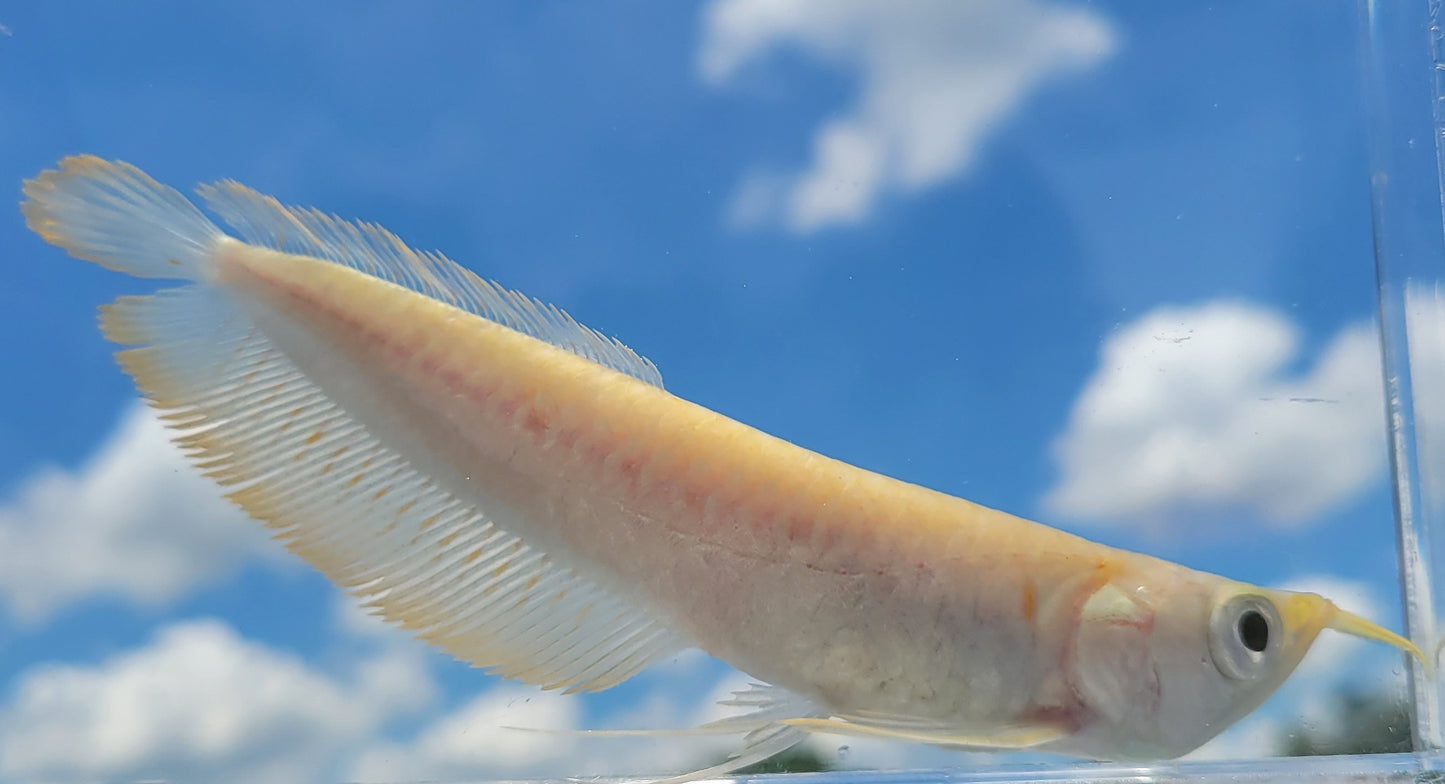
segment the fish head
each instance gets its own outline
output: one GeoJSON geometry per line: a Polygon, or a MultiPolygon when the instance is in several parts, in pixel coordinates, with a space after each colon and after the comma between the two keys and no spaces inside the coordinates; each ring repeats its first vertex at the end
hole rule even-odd
{"type": "Polygon", "coordinates": [[[1088,718],[1069,744],[1074,752],[1104,759],[1156,759],[1177,757],[1194,750],[1259,706],[1291,675],[1325,628],[1393,645],[1429,665],[1417,647],[1404,638],[1340,608],[1319,594],[1267,589],[1190,572],[1166,581],[1111,581],[1094,591],[1082,604],[1067,675],[1074,694],[1082,701],[1088,718]]]}

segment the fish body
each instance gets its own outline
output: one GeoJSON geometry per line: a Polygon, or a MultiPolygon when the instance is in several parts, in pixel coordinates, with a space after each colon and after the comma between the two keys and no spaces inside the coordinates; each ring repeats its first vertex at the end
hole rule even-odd
{"type": "Polygon", "coordinates": [[[756,711],[710,729],[746,732],[743,749],[730,762],[692,775],[727,772],[767,756],[816,731],[890,737],[972,748],[1025,748],[1112,759],[1172,757],[1193,749],[1268,697],[1327,626],[1417,651],[1409,643],[1314,596],[1261,589],[1121,550],[816,454],[668,393],[650,363],[557,310],[490,284],[435,254],[417,253],[380,229],[285,206],[232,182],[202,187],[201,196],[243,239],[222,233],[184,197],[127,165],[78,156],[26,184],[29,226],[71,254],[137,275],[185,279],[185,286],[108,305],[101,321],[138,385],[177,429],[177,441],[249,514],[273,527],[287,546],[391,620],[464,660],[546,688],[605,689],[682,647],[697,646],[771,685],[746,698],[756,711]]]}
{"type": "Polygon", "coordinates": [[[749,672],[841,708],[901,711],[920,702],[936,707],[937,718],[985,726],[1071,705],[1038,703],[1022,684],[1047,682],[1063,653],[1063,640],[1049,640],[1055,614],[1068,612],[1110,575],[1126,568],[1120,555],[1077,537],[818,455],[563,349],[342,266],[223,240],[216,261],[218,283],[258,303],[253,317],[316,384],[454,494],[535,527],[523,537],[631,595],[684,637],[749,672]],[[1053,649],[1036,664],[1017,654],[1053,649]]]}

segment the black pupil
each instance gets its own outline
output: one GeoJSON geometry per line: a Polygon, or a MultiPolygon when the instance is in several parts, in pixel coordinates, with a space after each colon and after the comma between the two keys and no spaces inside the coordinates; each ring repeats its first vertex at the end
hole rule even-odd
{"type": "Polygon", "coordinates": [[[1265,617],[1259,612],[1255,610],[1246,610],[1238,619],[1237,630],[1239,639],[1248,650],[1257,653],[1261,653],[1266,649],[1269,639],[1269,626],[1265,617]]]}

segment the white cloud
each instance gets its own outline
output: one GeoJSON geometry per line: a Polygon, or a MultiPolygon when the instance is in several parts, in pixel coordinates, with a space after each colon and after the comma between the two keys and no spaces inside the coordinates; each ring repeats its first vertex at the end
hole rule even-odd
{"type": "Polygon", "coordinates": [[[411,645],[420,646],[424,645],[409,632],[396,625],[389,623],[363,606],[357,598],[338,590],[333,592],[331,611],[331,621],[333,628],[353,639],[375,641],[390,645],[403,646],[411,645]]]}
{"type": "Polygon", "coordinates": [[[117,429],[79,470],[44,469],[23,481],[16,496],[0,504],[0,600],[14,617],[25,623],[39,622],[65,605],[91,597],[120,597],[147,606],[172,601],[198,586],[225,578],[241,560],[260,554],[279,556],[282,548],[269,542],[262,528],[222,499],[219,489],[188,466],[151,410],[138,404],[126,413],[117,429]]]}
{"type": "Polygon", "coordinates": [[[1445,482],[1430,480],[1435,477],[1445,477],[1445,284],[1413,282],[1405,288],[1406,321],[1413,405],[1418,443],[1418,466],[1422,499],[1435,519],[1445,513],[1445,482]]]}
{"type": "Polygon", "coordinates": [[[348,776],[362,782],[424,779],[451,780],[619,775],[651,775],[695,769],[723,758],[737,744],[737,737],[591,737],[575,731],[587,729],[658,730],[693,727],[719,714],[713,705],[741,675],[732,670],[714,689],[706,689],[705,656],[694,654],[650,670],[644,676],[648,686],[621,705],[614,694],[603,696],[566,695],[508,682],[484,691],[453,711],[434,720],[406,742],[377,743],[358,756],[348,776]],[[612,706],[605,716],[584,720],[589,701],[612,706]]]}
{"type": "Polygon", "coordinates": [[[10,701],[0,709],[0,778],[14,782],[78,782],[102,780],[256,781],[296,782],[322,779],[355,744],[371,737],[387,719],[419,708],[432,698],[434,688],[421,658],[413,652],[390,649],[356,663],[342,677],[317,671],[296,657],[243,639],[218,620],[181,622],[163,629],[151,644],[90,666],[42,664],[20,675],[10,701]]]}
{"type": "Polygon", "coordinates": [[[1372,326],[1360,322],[1339,331],[1305,372],[1291,372],[1302,346],[1298,328],[1279,312],[1244,303],[1217,301],[1194,307],[1161,307],[1110,335],[1101,352],[1099,365],[1075,403],[1067,428],[1053,447],[1062,474],[1044,501],[1055,514],[1118,524],[1156,525],[1172,513],[1246,511],[1280,526],[1300,524],[1335,505],[1349,501],[1383,474],[1383,408],[1377,340],[1372,326]]]}
{"type": "MultiPolygon", "coordinates": [[[[613,696],[590,698],[563,695],[510,684],[484,692],[454,711],[435,720],[407,742],[375,744],[359,757],[348,776],[358,781],[375,782],[409,779],[465,780],[528,777],[654,776],[692,770],[721,761],[742,742],[739,735],[632,737],[589,736],[573,731],[580,729],[662,730],[693,727],[747,710],[718,704],[757,680],[730,668],[705,680],[697,658],[690,655],[688,665],[649,670],[647,688],[622,705],[613,696]],[[583,706],[593,699],[611,706],[604,716],[586,719],[583,706]]],[[[843,768],[902,769],[979,764],[997,761],[995,755],[965,753],[918,744],[817,734],[803,742],[824,758],[843,768]]]]}
{"type": "Polygon", "coordinates": [[[410,744],[380,743],[360,754],[349,776],[357,781],[373,781],[489,779],[545,774],[566,775],[579,772],[565,768],[575,754],[579,736],[573,734],[519,730],[569,730],[577,728],[581,709],[578,698],[521,686],[506,685],[491,689],[425,728],[410,744]]]}
{"type": "MultiPolygon", "coordinates": [[[[1416,480],[1423,509],[1412,510],[1416,524],[1427,527],[1445,519],[1445,462],[1445,282],[1416,280],[1405,286],[1405,309],[1410,376],[1416,441],[1416,480]]],[[[1433,608],[1427,603],[1418,609],[1427,623],[1435,623],[1440,600],[1435,596],[1433,608]]],[[[1440,626],[1430,629],[1429,638],[1445,644],[1440,626]]],[[[1434,651],[1439,666],[1439,648],[1434,651]]]]}
{"type": "Polygon", "coordinates": [[[857,104],[817,128],[813,141],[813,160],[805,171],[788,175],[759,170],[746,177],[733,204],[733,218],[747,224],[776,219],[797,233],[862,220],[884,194],[916,192],[964,172],[988,135],[1046,79],[1094,65],[1115,50],[1115,31],[1094,11],[1034,0],[933,0],[897,4],[867,0],[716,0],[706,11],[698,67],[704,79],[715,86],[729,80],[746,65],[776,50],[792,47],[820,60],[857,70],[862,84],[857,104]]]}

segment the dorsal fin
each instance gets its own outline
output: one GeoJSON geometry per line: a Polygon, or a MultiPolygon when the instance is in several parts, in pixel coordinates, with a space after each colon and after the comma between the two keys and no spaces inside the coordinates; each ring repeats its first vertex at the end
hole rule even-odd
{"type": "Polygon", "coordinates": [[[345,221],[312,208],[289,206],[230,180],[199,186],[197,191],[211,209],[247,241],[286,252],[317,257],[343,264],[489,319],[661,388],[662,380],[656,366],[621,343],[584,326],[557,307],[489,282],[438,253],[414,251],[388,230],[370,223],[345,221]]]}

